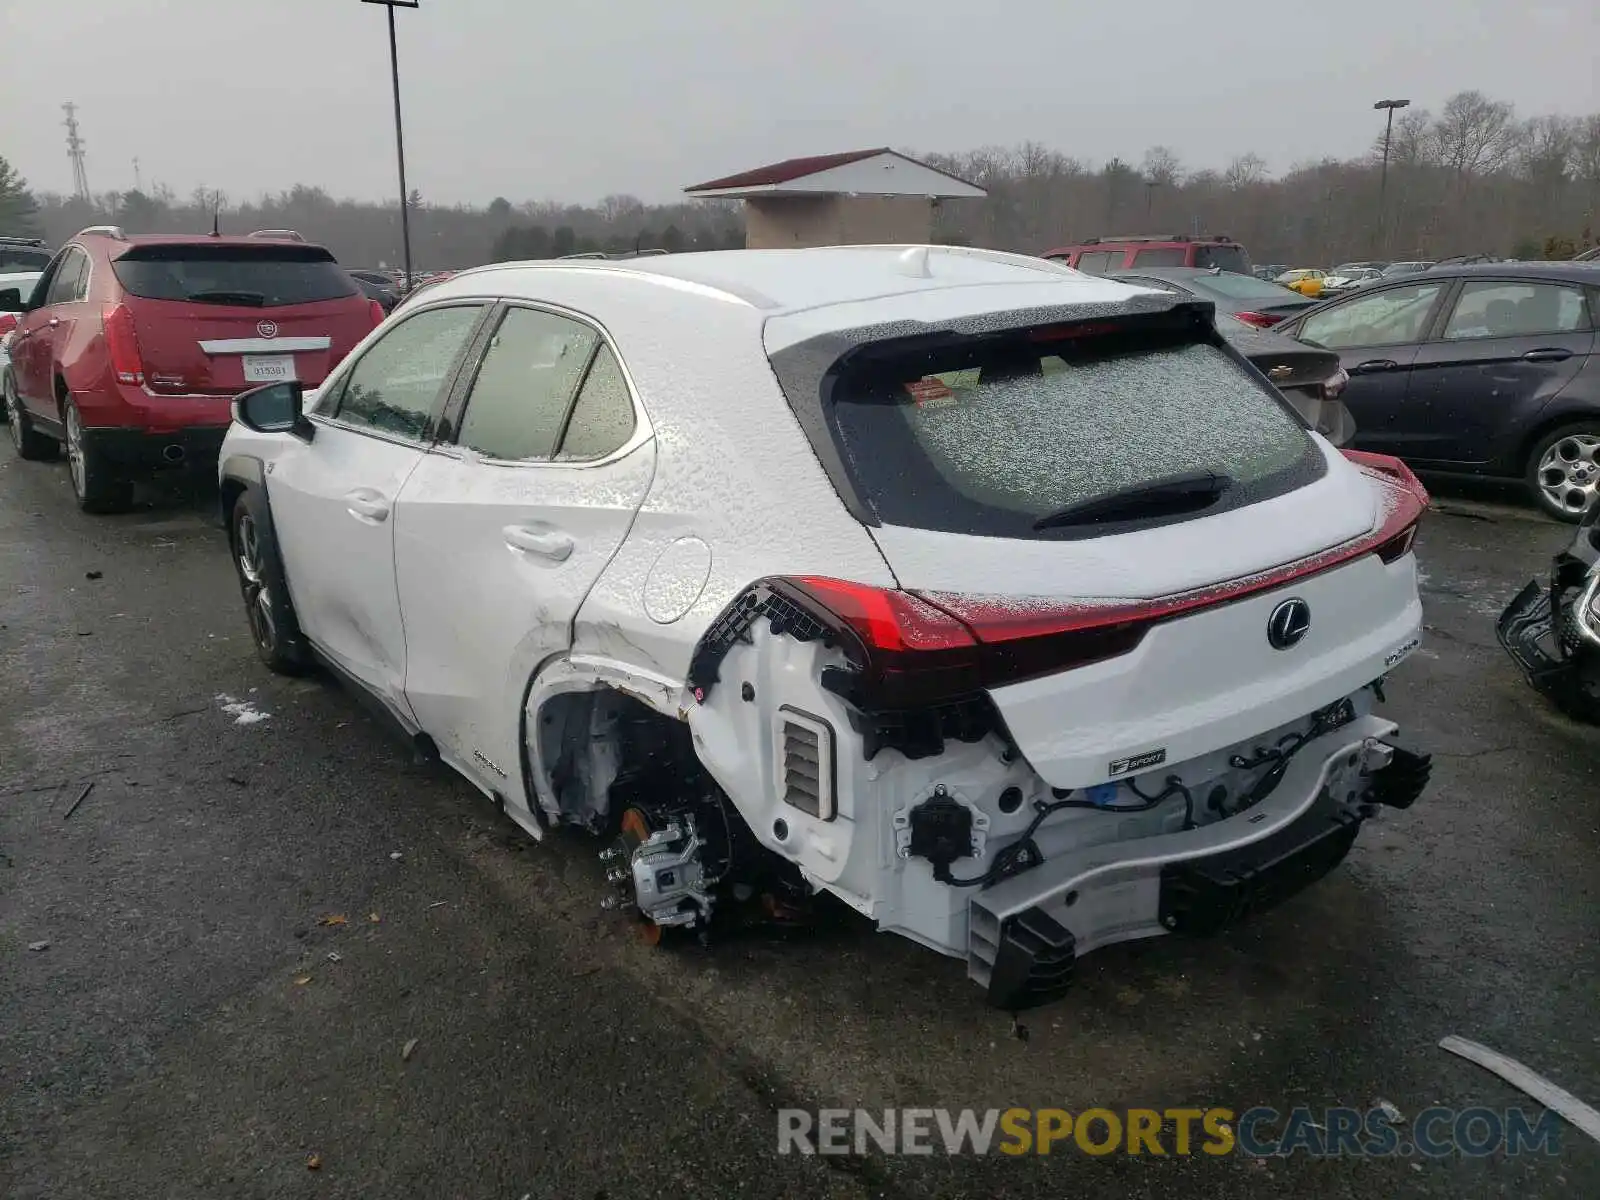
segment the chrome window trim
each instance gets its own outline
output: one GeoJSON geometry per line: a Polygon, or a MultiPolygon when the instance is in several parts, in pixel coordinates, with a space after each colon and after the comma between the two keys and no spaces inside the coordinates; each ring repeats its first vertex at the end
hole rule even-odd
{"type": "MultiPolygon", "coordinates": [[[[604,467],[628,456],[654,438],[654,432],[639,396],[639,392],[626,360],[620,352],[613,337],[599,320],[583,312],[552,302],[502,296],[499,301],[506,309],[521,308],[547,312],[589,327],[598,335],[602,345],[612,354],[621,371],[634,415],[634,428],[629,437],[615,450],[599,458],[580,460],[538,459],[510,460],[493,457],[460,445],[454,438],[448,442],[436,442],[433,449],[454,458],[473,461],[483,466],[516,469],[584,469],[604,467]]],[[[472,396],[469,388],[462,412],[470,408],[472,396]]]]}
{"type": "Polygon", "coordinates": [[[364,436],[399,446],[416,449],[420,452],[427,452],[430,448],[430,442],[407,438],[368,426],[356,425],[312,412],[302,414],[314,424],[349,433],[364,436]]]}

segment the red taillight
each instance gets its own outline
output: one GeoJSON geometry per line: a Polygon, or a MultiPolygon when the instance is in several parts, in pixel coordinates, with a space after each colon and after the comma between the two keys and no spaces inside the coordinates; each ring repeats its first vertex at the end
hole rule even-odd
{"type": "Polygon", "coordinates": [[[14,331],[18,323],[16,314],[10,313],[0,313],[0,337],[14,331]]]}
{"type": "Polygon", "coordinates": [[[1270,591],[1373,554],[1390,563],[1411,551],[1427,495],[1404,465],[1382,456],[1346,452],[1384,488],[1382,521],[1368,533],[1309,557],[1255,574],[1153,599],[1027,597],[904,591],[815,576],[767,578],[746,589],[703,637],[690,665],[689,680],[700,700],[717,681],[721,659],[757,620],[767,619],[776,633],[842,646],[852,666],[843,683],[822,682],[868,712],[928,707],[1005,685],[1118,657],[1135,650],[1149,630],[1163,621],[1270,591]]]}
{"type": "Polygon", "coordinates": [[[1233,313],[1236,319],[1248,325],[1258,328],[1269,328],[1281,322],[1284,317],[1250,311],[1233,313]]]}
{"type": "Polygon", "coordinates": [[[375,328],[385,320],[386,315],[382,306],[376,299],[369,301],[369,310],[372,321],[372,327],[375,328]]]}
{"type": "Polygon", "coordinates": [[[1379,545],[1375,552],[1386,563],[1392,563],[1411,551],[1417,534],[1417,525],[1413,523],[1402,530],[1398,535],[1379,545]]]}
{"type": "Polygon", "coordinates": [[[953,697],[972,694],[982,688],[977,641],[958,619],[910,593],[821,577],[807,576],[769,581],[774,592],[799,606],[850,643],[845,650],[858,671],[851,684],[851,699],[861,707],[878,710],[917,707],[953,697]]]}
{"type": "Polygon", "coordinates": [[[1423,484],[1402,460],[1389,455],[1345,449],[1343,455],[1374,478],[1384,481],[1396,493],[1396,502],[1388,512],[1378,533],[1375,551],[1384,562],[1392,563],[1412,550],[1420,520],[1429,503],[1429,495],[1423,484]]]}
{"type": "Polygon", "coordinates": [[[103,315],[104,335],[113,373],[118,383],[140,385],[144,382],[143,365],[132,313],[127,306],[119,304],[106,310],[103,315]]]}

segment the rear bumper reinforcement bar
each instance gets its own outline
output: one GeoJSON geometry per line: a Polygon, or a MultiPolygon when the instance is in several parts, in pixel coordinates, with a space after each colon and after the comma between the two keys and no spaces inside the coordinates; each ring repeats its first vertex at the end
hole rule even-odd
{"type": "MultiPolygon", "coordinates": [[[[1374,742],[1392,737],[1395,724],[1366,715],[1307,744],[1294,758],[1274,792],[1250,810],[1196,829],[1093,846],[1054,855],[1041,866],[1001,882],[971,898],[969,910],[968,973],[999,1007],[1022,1008],[1053,999],[1066,989],[1075,958],[1105,944],[1175,932],[1207,933],[1293,894],[1338,864],[1355,838],[1374,777],[1366,757],[1374,742]]],[[[1419,759],[1408,755],[1407,770],[1419,759]]]]}

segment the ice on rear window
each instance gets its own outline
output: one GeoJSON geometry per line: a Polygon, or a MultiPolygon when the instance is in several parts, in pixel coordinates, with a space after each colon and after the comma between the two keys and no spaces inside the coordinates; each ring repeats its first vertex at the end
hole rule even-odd
{"type": "Polygon", "coordinates": [[[1296,486],[1293,476],[1314,477],[1312,446],[1303,427],[1275,395],[1218,346],[1196,341],[1170,343],[1148,349],[1100,355],[1082,345],[1060,351],[1019,341],[940,371],[937,352],[908,355],[902,371],[877,366],[868,377],[841,380],[833,413],[840,449],[868,504],[887,523],[996,536],[1035,536],[1034,521],[1071,505],[1197,470],[1232,478],[1228,507],[1296,486]]]}
{"type": "Polygon", "coordinates": [[[934,403],[911,398],[903,413],[911,432],[951,486],[977,502],[1040,516],[1076,501],[1121,490],[1133,484],[1202,467],[1250,480],[1290,466],[1302,452],[1304,441],[1280,409],[1262,399],[1218,349],[1205,345],[1192,346],[1071,365],[1055,355],[1039,358],[1040,375],[983,378],[979,369],[932,377],[950,398],[934,403]]]}

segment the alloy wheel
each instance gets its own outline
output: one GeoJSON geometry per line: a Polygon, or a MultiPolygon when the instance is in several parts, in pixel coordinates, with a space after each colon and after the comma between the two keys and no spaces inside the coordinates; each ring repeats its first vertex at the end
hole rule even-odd
{"type": "Polygon", "coordinates": [[[1554,442],[1543,454],[1537,470],[1538,484],[1548,503],[1554,508],[1576,514],[1582,512],[1600,490],[1600,435],[1588,433],[1573,433],[1554,442]]]}
{"type": "Polygon", "coordinates": [[[85,493],[85,471],[82,444],[82,430],[80,417],[75,406],[68,406],[66,416],[66,447],[74,492],[81,498],[85,493]]]}
{"type": "Polygon", "coordinates": [[[266,586],[259,533],[252,518],[247,514],[240,516],[236,529],[237,563],[252,636],[262,650],[270,654],[277,645],[277,630],[270,589],[266,586]]]}
{"type": "Polygon", "coordinates": [[[18,453],[22,452],[22,441],[23,437],[22,418],[19,401],[12,376],[8,373],[5,377],[3,392],[9,427],[11,440],[18,453]]]}

